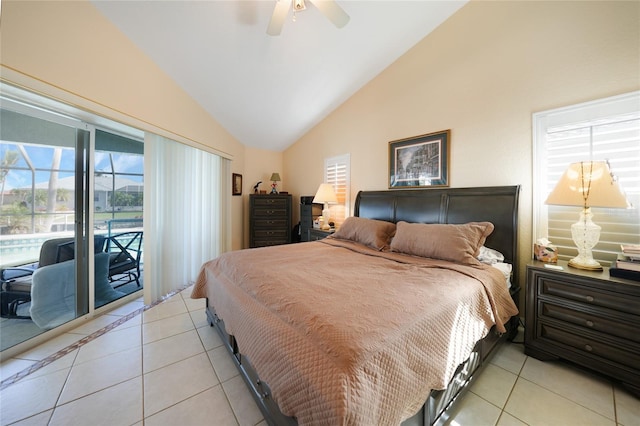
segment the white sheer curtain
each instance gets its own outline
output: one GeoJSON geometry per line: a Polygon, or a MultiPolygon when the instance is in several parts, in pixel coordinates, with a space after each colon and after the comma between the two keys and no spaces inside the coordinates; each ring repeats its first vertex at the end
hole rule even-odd
{"type": "Polygon", "coordinates": [[[202,263],[230,249],[229,201],[231,189],[229,160],[148,132],[145,136],[144,167],[145,178],[144,199],[144,270],[145,304],[153,303],[169,293],[193,282],[202,263]]]}

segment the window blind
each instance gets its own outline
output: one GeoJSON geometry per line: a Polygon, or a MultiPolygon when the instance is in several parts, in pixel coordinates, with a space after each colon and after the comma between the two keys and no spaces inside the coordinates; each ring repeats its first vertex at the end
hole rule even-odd
{"type": "Polygon", "coordinates": [[[350,154],[342,155],[325,159],[325,173],[324,182],[332,185],[339,203],[330,206],[331,213],[331,217],[337,225],[341,225],[349,214],[350,210],[350,154]]]}
{"type": "MultiPolygon", "coordinates": [[[[535,191],[539,193],[538,204],[543,203],[571,162],[608,160],[612,172],[617,178],[633,209],[592,208],[594,222],[602,228],[599,242],[593,250],[593,257],[605,265],[610,265],[620,251],[620,243],[640,244],[640,168],[640,102],[631,102],[624,108],[616,107],[614,100],[608,99],[602,101],[563,109],[561,112],[553,112],[537,126],[541,132],[534,138],[537,151],[543,153],[536,158],[536,169],[540,171],[540,179],[534,179],[535,191]]],[[[569,229],[578,219],[580,209],[575,207],[549,205],[546,214],[539,215],[539,229],[547,229],[547,238],[558,247],[560,259],[569,259],[578,254],[569,229]]],[[[629,97],[622,97],[620,101],[625,102],[629,97]]],[[[640,99],[636,93],[635,99],[640,99]]]]}
{"type": "Polygon", "coordinates": [[[151,133],[146,133],[144,147],[145,185],[144,212],[153,212],[144,219],[145,293],[145,304],[153,303],[170,293],[194,282],[203,263],[230,249],[230,212],[231,182],[230,161],[216,155],[151,133]]]}

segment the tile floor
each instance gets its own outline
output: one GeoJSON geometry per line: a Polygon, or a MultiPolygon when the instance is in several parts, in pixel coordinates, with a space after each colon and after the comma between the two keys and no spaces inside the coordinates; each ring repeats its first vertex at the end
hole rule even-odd
{"type": "MultiPolygon", "coordinates": [[[[137,426],[176,425],[267,425],[214,329],[207,325],[203,300],[191,300],[188,289],[139,315],[134,313],[142,307],[141,299],[130,303],[1,364],[0,425],[133,425],[137,426]],[[10,385],[13,376],[49,356],[67,352],[67,354],[10,385]],[[134,317],[85,344],[79,340],[127,315],[134,317]]],[[[605,380],[562,363],[542,362],[524,355],[521,344],[509,344],[502,347],[461,402],[460,407],[445,424],[461,426],[496,425],[640,425],[640,400],[605,380]]]]}

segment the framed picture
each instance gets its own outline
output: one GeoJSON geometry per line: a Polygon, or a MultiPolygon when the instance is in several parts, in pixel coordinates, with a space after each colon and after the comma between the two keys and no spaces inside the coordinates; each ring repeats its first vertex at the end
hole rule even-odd
{"type": "Polygon", "coordinates": [[[242,195],[242,175],[240,174],[233,173],[232,176],[232,195],[242,195]]]}
{"type": "Polygon", "coordinates": [[[389,142],[389,188],[403,188],[439,186],[448,186],[450,130],[437,132],[389,142]]]}

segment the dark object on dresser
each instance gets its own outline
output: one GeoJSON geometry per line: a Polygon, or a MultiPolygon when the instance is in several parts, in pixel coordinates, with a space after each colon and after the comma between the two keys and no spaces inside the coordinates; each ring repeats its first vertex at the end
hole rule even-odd
{"type": "Polygon", "coordinates": [[[250,248],[287,244],[291,242],[292,223],[291,212],[292,203],[290,194],[250,194],[250,248]]]}
{"type": "Polygon", "coordinates": [[[599,372],[621,382],[636,395],[640,395],[640,313],[640,283],[611,277],[607,267],[601,272],[590,272],[569,268],[565,261],[557,264],[565,269],[561,270],[546,269],[542,262],[531,262],[527,268],[525,350],[526,354],[542,360],[564,359],[599,372]]]}
{"type": "Polygon", "coordinates": [[[620,268],[610,268],[609,271],[611,277],[623,278],[636,281],[640,281],[640,271],[637,271],[620,268]]]}
{"type": "Polygon", "coordinates": [[[313,228],[313,222],[317,217],[322,215],[323,204],[313,203],[312,201],[314,197],[312,196],[302,196],[300,206],[300,238],[302,242],[309,241],[309,230],[313,228]]]}

